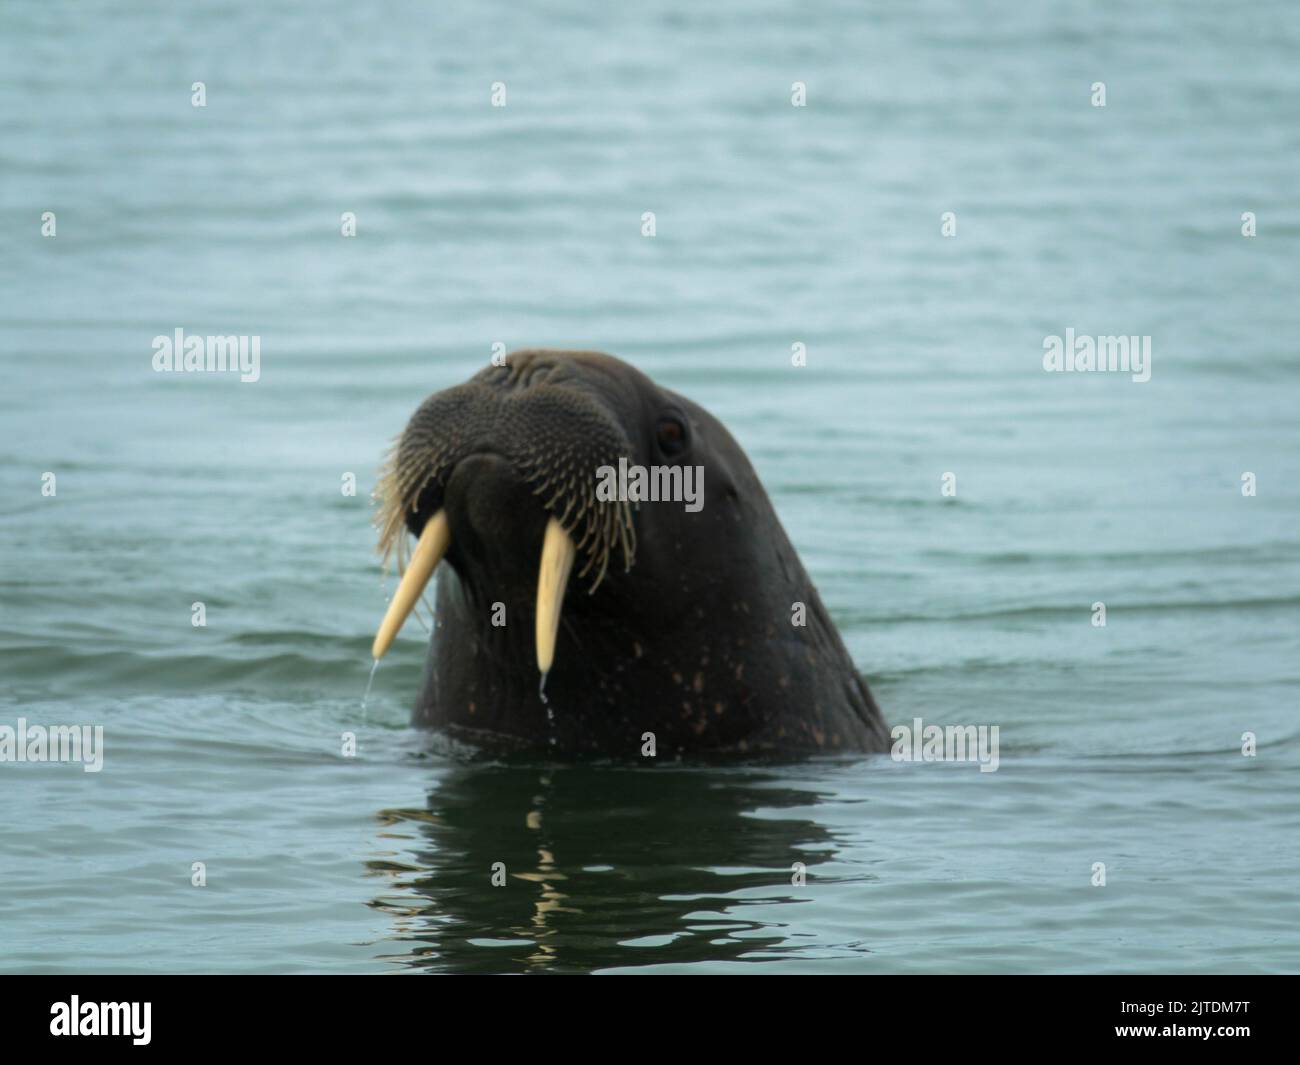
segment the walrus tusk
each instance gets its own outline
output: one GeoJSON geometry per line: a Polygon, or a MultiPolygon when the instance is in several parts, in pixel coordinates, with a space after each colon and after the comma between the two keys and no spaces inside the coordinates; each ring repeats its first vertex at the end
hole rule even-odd
{"type": "Polygon", "coordinates": [[[556,519],[551,517],[546,527],[540,563],[536,609],[536,651],[538,668],[544,677],[550,670],[553,662],[562,603],[570,570],[576,554],[576,548],[572,539],[556,519]]]}
{"type": "Polygon", "coordinates": [[[450,543],[450,530],[445,511],[439,509],[427,523],[420,536],[408,566],[390,602],[372,646],[372,656],[376,661],[385,654],[424,590],[450,543]]]}

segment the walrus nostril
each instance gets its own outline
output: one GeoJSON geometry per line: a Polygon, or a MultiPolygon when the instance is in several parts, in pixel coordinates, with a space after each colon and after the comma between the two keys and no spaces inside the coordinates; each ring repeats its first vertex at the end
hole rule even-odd
{"type": "Polygon", "coordinates": [[[512,381],[518,388],[525,389],[547,384],[553,376],[554,363],[541,359],[533,359],[512,374],[512,381]]]}

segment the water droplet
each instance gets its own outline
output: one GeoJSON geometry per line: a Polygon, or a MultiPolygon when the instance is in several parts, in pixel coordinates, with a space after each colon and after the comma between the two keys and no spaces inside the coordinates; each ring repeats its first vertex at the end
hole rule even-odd
{"type": "Polygon", "coordinates": [[[555,731],[555,717],[553,708],[547,699],[544,690],[548,673],[542,672],[539,684],[539,696],[542,702],[546,707],[546,713],[549,731],[549,744],[554,747],[557,742],[555,731]]]}
{"type": "Polygon", "coordinates": [[[368,699],[377,669],[379,665],[379,659],[373,659],[368,681],[362,698],[363,723],[368,725],[368,699]]]}

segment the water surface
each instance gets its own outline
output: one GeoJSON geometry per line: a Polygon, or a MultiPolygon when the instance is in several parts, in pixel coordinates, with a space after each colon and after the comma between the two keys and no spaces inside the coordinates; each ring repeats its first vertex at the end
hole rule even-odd
{"type": "Polygon", "coordinates": [[[744,971],[1293,971],[1300,967],[1300,728],[1296,262],[1300,87],[1294,7],[1269,0],[1240,15],[1213,4],[707,4],[385,4],[11,4],[0,37],[0,528],[0,720],[104,725],[104,771],[61,765],[0,765],[0,969],[37,972],[744,971]],[[385,601],[367,498],[383,448],[423,397],[478,370],[496,344],[605,348],[714,410],[743,442],[889,721],[998,725],[999,771],[862,758],[776,766],[496,764],[459,760],[407,727],[427,637],[411,624],[379,671],[363,715],[369,643],[385,601]],[[262,337],[259,382],[151,372],[152,338],[175,330],[262,337]],[[1153,378],[1043,373],[1042,338],[1065,331],[1153,336],[1153,378]],[[790,106],[792,82],[807,83],[808,107],[790,106]]]}

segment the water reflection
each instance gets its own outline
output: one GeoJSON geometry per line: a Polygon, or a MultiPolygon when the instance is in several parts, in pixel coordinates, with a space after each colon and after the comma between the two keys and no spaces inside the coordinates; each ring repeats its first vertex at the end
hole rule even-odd
{"type": "Polygon", "coordinates": [[[807,900],[808,895],[790,881],[797,861],[812,869],[834,855],[830,833],[813,821],[781,811],[816,804],[817,793],[780,783],[770,771],[748,768],[686,770],[672,767],[540,767],[469,765],[447,769],[422,810],[382,810],[383,837],[400,842],[391,859],[369,862],[372,874],[389,880],[383,895],[371,904],[392,914],[398,949],[388,959],[414,967],[463,972],[582,971],[609,966],[729,961],[784,940],[779,925],[745,919],[747,906],[807,900]]]}

